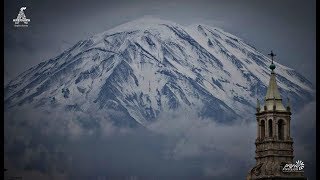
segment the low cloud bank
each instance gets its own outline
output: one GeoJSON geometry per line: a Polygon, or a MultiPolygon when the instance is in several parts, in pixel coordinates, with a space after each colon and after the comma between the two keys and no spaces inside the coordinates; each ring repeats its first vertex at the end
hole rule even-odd
{"type": "MultiPolygon", "coordinates": [[[[121,128],[114,125],[109,117],[111,110],[104,110],[92,109],[86,112],[66,112],[60,109],[48,112],[44,109],[19,108],[21,109],[5,112],[5,164],[12,175],[23,176],[23,179],[34,179],[38,177],[42,179],[87,179],[108,178],[112,179],[116,177],[124,179],[132,177],[139,179],[150,179],[150,177],[157,177],[161,179],[205,179],[209,178],[220,179],[232,179],[236,178],[243,179],[254,164],[254,141],[256,137],[256,122],[253,115],[251,121],[239,120],[227,125],[219,123],[212,119],[200,118],[195,111],[181,109],[174,112],[167,112],[160,114],[159,118],[144,128],[121,128]]],[[[292,135],[294,139],[295,157],[305,162],[307,175],[315,174],[315,161],[311,154],[315,154],[315,102],[312,102],[298,113],[292,117],[292,135]]]]}

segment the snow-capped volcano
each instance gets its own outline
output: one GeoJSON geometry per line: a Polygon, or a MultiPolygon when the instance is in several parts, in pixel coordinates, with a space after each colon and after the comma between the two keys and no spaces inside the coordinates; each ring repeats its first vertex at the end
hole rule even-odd
{"type": "MultiPolygon", "coordinates": [[[[58,56],[41,63],[24,72],[5,86],[5,108],[10,108],[25,105],[36,108],[41,107],[53,108],[62,107],[67,111],[74,111],[85,112],[94,106],[100,109],[112,109],[125,114],[130,124],[138,122],[143,125],[156,119],[159,113],[178,108],[193,109],[198,108],[202,104],[199,114],[203,116],[211,117],[219,121],[229,121],[250,112],[254,113],[256,98],[263,99],[269,81],[271,60],[241,39],[220,29],[200,24],[196,24],[186,27],[172,22],[155,19],[148,19],[144,18],[124,24],[81,41],[58,56]]],[[[311,83],[294,70],[275,62],[278,84],[283,99],[290,97],[294,109],[310,100],[314,91],[311,83]]]]}

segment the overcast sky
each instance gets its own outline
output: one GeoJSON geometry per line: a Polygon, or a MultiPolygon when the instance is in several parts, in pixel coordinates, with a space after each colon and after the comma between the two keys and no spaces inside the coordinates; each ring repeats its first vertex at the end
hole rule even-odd
{"type": "MultiPolygon", "coordinates": [[[[192,0],[148,0],[92,0],[88,1],[82,0],[45,0],[39,1],[5,0],[4,5],[4,19],[5,23],[4,32],[4,46],[5,82],[31,67],[56,56],[80,40],[86,39],[95,34],[102,32],[129,21],[150,15],[161,19],[173,21],[182,25],[201,23],[221,28],[243,39],[255,47],[264,54],[268,54],[272,50],[277,54],[276,61],[284,65],[295,69],[315,85],[316,41],[316,0],[272,0],[266,1],[232,0],[192,0]],[[19,10],[21,6],[26,6],[25,14],[31,21],[27,28],[16,28],[11,20],[17,17],[19,10]]],[[[200,124],[190,131],[186,132],[190,137],[186,147],[182,146],[176,150],[187,150],[179,153],[183,155],[196,155],[203,145],[214,145],[211,140],[218,142],[218,152],[212,152],[201,161],[206,165],[206,174],[214,174],[213,169],[223,174],[231,169],[236,169],[243,178],[254,161],[254,144],[249,139],[253,140],[256,132],[254,123],[246,127],[239,126],[229,127],[221,127],[214,124],[200,124]],[[221,169],[211,166],[217,159],[222,162],[221,169]],[[229,146],[236,142],[239,144],[237,154],[229,146]],[[242,164],[243,158],[249,161],[242,164]]],[[[159,162],[158,153],[148,154],[156,149],[161,149],[158,137],[147,139],[133,136],[128,139],[121,142],[115,145],[113,139],[99,143],[84,140],[82,144],[74,147],[63,140],[72,153],[79,156],[79,161],[75,165],[85,174],[90,162],[96,161],[85,156],[89,152],[99,158],[106,154],[111,160],[116,152],[123,149],[118,157],[129,156],[125,150],[132,148],[131,143],[138,149],[130,153],[139,157],[136,152],[147,159],[143,167],[152,168],[148,162],[159,162]],[[122,142],[128,142],[129,146],[124,148],[122,142]],[[149,146],[141,146],[141,144],[149,144],[149,146]]],[[[315,116],[315,103],[313,102],[296,115],[297,119],[306,119],[300,124],[293,120],[293,134],[295,138],[295,155],[299,158],[306,160],[306,173],[315,173],[315,160],[312,156],[315,152],[315,116]]],[[[163,162],[164,169],[160,169],[159,173],[163,171],[176,171],[180,173],[195,173],[189,169],[194,161],[188,161],[170,166],[171,162],[163,162]]],[[[33,111],[21,112],[13,112],[23,121],[20,115],[27,116],[29,112],[30,119],[36,121],[33,125],[37,126],[37,120],[33,111]]],[[[102,167],[110,166],[107,161],[91,167],[94,172],[106,171],[102,167]]],[[[35,135],[27,133],[19,136],[28,139],[30,135],[39,138],[43,144],[51,141],[35,133],[35,135]]],[[[176,129],[166,129],[161,127],[161,120],[159,130],[168,130],[162,134],[168,134],[169,140],[174,139],[172,134],[176,133],[176,129]]],[[[49,123],[57,123],[52,132],[61,129],[63,118],[49,123]]],[[[184,115],[181,121],[175,121],[178,125],[171,127],[182,127],[181,123],[195,123],[186,121],[184,115]]],[[[134,157],[128,159],[124,158],[124,162],[117,162],[124,164],[137,161],[134,157]]],[[[8,132],[15,133],[9,138],[15,138],[18,131],[13,125],[13,130],[8,132]]],[[[44,130],[34,126],[35,132],[44,130]]],[[[65,116],[67,123],[71,116],[65,116]]],[[[52,157],[50,151],[45,151],[52,157]]],[[[186,131],[185,127],[179,130],[186,131]]],[[[55,159],[55,155],[49,160],[55,159]]],[[[312,180],[312,175],[308,175],[312,180]]]]}
{"type": "Polygon", "coordinates": [[[237,0],[230,1],[226,0],[196,0],[192,1],[166,0],[159,1],[153,0],[118,0],[114,1],[106,0],[80,0],[76,1],[52,0],[35,1],[5,0],[4,17],[5,24],[4,33],[5,40],[4,44],[5,56],[5,82],[31,67],[43,61],[54,57],[80,40],[86,39],[92,35],[99,33],[126,22],[149,15],[166,20],[170,20],[183,25],[198,23],[219,27],[243,39],[254,46],[260,51],[266,54],[272,50],[277,54],[276,61],[295,69],[315,84],[316,42],[316,0],[305,0],[301,1],[289,0],[252,1],[246,0],[241,1],[237,0]],[[26,6],[25,15],[32,20],[27,28],[15,28],[12,21],[17,15],[21,6],[26,6]]]}

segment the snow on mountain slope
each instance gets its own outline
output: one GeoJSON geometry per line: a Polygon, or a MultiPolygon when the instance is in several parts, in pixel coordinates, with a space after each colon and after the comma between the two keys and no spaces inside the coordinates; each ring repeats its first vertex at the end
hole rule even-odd
{"type": "MultiPolygon", "coordinates": [[[[66,110],[85,112],[94,106],[100,109],[111,109],[125,113],[129,121],[134,121],[143,125],[156,119],[160,112],[182,108],[190,109],[199,107],[199,103],[205,106],[198,112],[202,116],[211,117],[219,121],[227,122],[244,115],[249,111],[254,112],[256,98],[262,99],[265,95],[270,73],[269,66],[271,62],[269,58],[265,56],[239,38],[220,29],[200,24],[184,27],[173,22],[150,18],[145,18],[130,22],[96,35],[86,40],[80,41],[71,48],[65,51],[57,57],[41,63],[24,72],[6,85],[4,98],[6,109],[23,105],[52,108],[62,107],[66,110]]],[[[311,83],[294,70],[275,62],[278,83],[283,99],[290,96],[293,104],[301,105],[309,101],[313,96],[314,91],[311,83]]]]}

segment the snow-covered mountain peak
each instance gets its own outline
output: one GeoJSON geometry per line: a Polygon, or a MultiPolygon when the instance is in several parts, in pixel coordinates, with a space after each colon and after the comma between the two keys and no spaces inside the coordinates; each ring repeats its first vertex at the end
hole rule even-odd
{"type": "Polygon", "coordinates": [[[141,18],[139,18],[135,20],[131,21],[125,23],[115,27],[106,31],[93,36],[95,38],[99,38],[117,33],[126,32],[130,32],[141,31],[143,32],[147,30],[155,30],[160,31],[165,28],[165,25],[170,26],[182,27],[182,26],[174,22],[157,18],[152,16],[144,16],[141,18]]]}
{"type": "MultiPolygon", "coordinates": [[[[269,81],[270,71],[270,59],[247,44],[239,38],[220,29],[201,24],[185,27],[173,22],[148,17],[129,22],[79,42],[58,56],[42,63],[24,72],[5,87],[5,104],[7,108],[18,107],[24,105],[49,108],[61,107],[67,111],[85,112],[92,107],[97,107],[101,110],[111,109],[120,112],[125,118],[113,117],[118,124],[130,124],[134,123],[145,124],[156,119],[160,113],[179,108],[199,108],[199,104],[204,105],[198,114],[224,122],[231,121],[251,111],[254,112],[256,98],[263,99],[269,81]]],[[[292,103],[302,104],[311,100],[314,91],[311,83],[297,72],[276,62],[276,69],[278,84],[283,97],[288,97],[292,98],[292,103]]]]}

